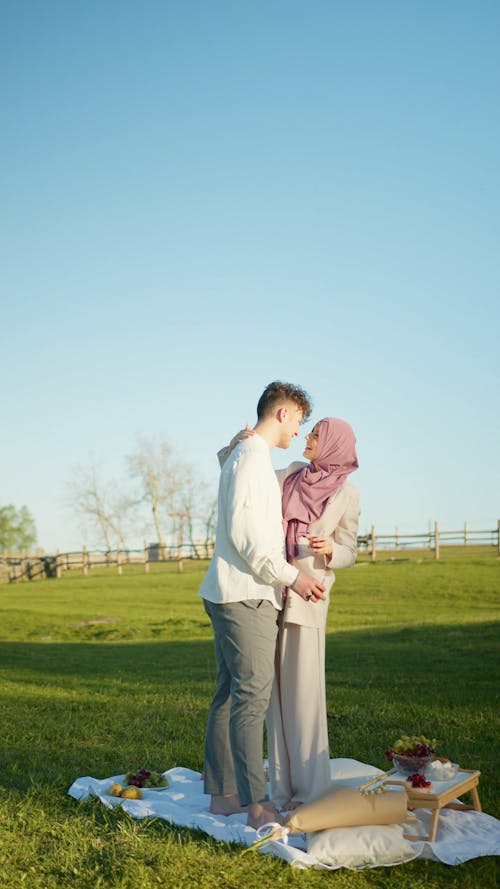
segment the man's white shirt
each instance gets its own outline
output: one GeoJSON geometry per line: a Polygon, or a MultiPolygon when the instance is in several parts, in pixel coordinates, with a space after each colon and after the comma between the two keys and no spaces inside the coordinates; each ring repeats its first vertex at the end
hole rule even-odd
{"type": "Polygon", "coordinates": [[[281,492],[271,460],[269,448],[264,439],[257,433],[239,444],[224,463],[219,484],[218,505],[218,518],[215,551],[199,594],[209,601],[220,604],[255,599],[268,599],[279,609],[282,607],[281,587],[294,585],[298,575],[298,569],[288,563],[285,556],[285,544],[282,521],[281,492]]]}

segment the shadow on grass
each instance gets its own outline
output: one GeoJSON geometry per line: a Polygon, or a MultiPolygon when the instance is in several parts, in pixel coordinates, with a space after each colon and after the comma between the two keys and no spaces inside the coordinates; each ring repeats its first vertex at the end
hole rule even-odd
{"type": "MultiPolygon", "coordinates": [[[[422,680],[439,677],[460,683],[460,694],[468,697],[474,694],[475,681],[493,686],[500,673],[498,656],[500,624],[492,621],[463,625],[430,625],[338,632],[327,634],[326,670],[335,685],[348,684],[354,688],[367,683],[395,686],[409,684],[415,692],[422,680]]],[[[168,683],[180,681],[185,691],[188,682],[213,678],[213,644],[211,639],[196,640],[129,642],[79,642],[75,643],[3,642],[0,649],[0,669],[8,670],[7,677],[24,685],[50,688],[65,687],[70,679],[76,679],[80,685],[121,681],[134,687],[138,681],[160,691],[168,683]]]]}
{"type": "MultiPolygon", "coordinates": [[[[3,713],[3,754],[0,766],[0,779],[6,787],[28,788],[33,782],[66,788],[79,775],[109,776],[140,764],[163,769],[179,765],[201,770],[205,720],[215,679],[212,640],[127,643],[40,643],[8,642],[1,645],[0,667],[5,678],[0,694],[3,713]]],[[[444,753],[467,767],[491,770],[492,787],[499,782],[495,775],[498,757],[498,623],[466,624],[341,632],[328,634],[326,666],[331,755],[353,757],[384,767],[383,751],[403,731],[431,734],[445,741],[444,753]]]]}
{"type": "Polygon", "coordinates": [[[401,690],[410,691],[415,696],[424,695],[431,684],[435,695],[442,695],[444,701],[458,693],[462,703],[476,700],[480,689],[491,692],[490,704],[498,695],[499,661],[499,622],[480,622],[465,625],[413,626],[388,629],[372,629],[359,632],[334,633],[327,636],[326,676],[338,688],[345,686],[352,688],[371,686],[394,696],[401,690]]]}

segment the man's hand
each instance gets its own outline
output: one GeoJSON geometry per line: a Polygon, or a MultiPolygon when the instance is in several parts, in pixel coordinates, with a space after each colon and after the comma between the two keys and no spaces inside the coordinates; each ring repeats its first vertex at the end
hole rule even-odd
{"type": "Polygon", "coordinates": [[[292,586],[292,589],[302,597],[306,601],[314,603],[319,600],[324,600],[326,597],[324,591],[325,587],[312,577],[301,571],[300,572],[295,582],[292,586]]]}

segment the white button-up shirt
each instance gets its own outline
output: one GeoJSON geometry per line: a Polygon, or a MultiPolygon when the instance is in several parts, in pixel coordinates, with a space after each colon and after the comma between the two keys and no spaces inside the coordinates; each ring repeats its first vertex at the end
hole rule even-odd
{"type": "Polygon", "coordinates": [[[239,444],[224,463],[219,483],[218,506],[218,520],[214,555],[199,593],[204,598],[215,603],[235,602],[250,599],[269,599],[278,610],[282,608],[281,587],[294,585],[299,571],[286,561],[282,517],[280,488],[272,464],[268,445],[257,432],[239,444]]]}

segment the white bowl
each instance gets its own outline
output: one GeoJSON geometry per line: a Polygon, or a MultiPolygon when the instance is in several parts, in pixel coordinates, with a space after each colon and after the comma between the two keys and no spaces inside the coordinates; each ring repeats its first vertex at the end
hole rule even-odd
{"type": "Polygon", "coordinates": [[[443,781],[452,780],[456,775],[459,769],[459,765],[448,761],[442,762],[438,760],[430,764],[427,768],[426,773],[428,777],[436,781],[443,781]]]}

